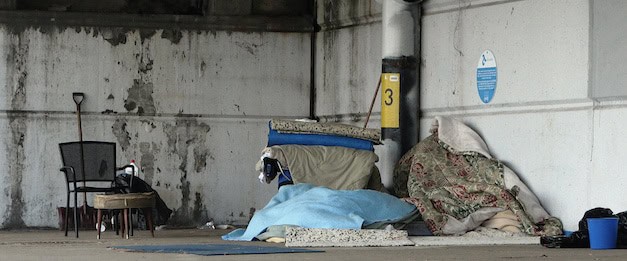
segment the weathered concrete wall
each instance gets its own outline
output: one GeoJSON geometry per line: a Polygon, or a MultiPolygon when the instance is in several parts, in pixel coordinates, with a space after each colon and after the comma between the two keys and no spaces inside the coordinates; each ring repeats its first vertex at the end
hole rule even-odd
{"type": "MultiPolygon", "coordinates": [[[[460,118],[481,134],[495,157],[512,167],[537,195],[549,212],[562,220],[567,230],[576,230],[578,222],[585,210],[598,206],[614,207],[618,211],[625,201],[617,190],[594,190],[601,184],[611,181],[598,164],[598,160],[621,152],[617,149],[601,151],[597,149],[599,144],[598,127],[605,119],[599,120],[599,110],[590,96],[589,59],[589,1],[525,1],[427,1],[424,6],[422,51],[421,92],[422,126],[428,126],[434,116],[448,116],[460,118]],[[489,104],[483,104],[478,95],[476,81],[476,69],[481,53],[489,48],[496,57],[498,72],[498,83],[495,96],[489,104]]],[[[624,184],[627,180],[618,175],[620,168],[611,167],[614,184],[624,184]]],[[[422,128],[422,137],[427,135],[428,129],[422,128]]]]}
{"type": "Polygon", "coordinates": [[[609,98],[617,96],[627,96],[627,89],[623,87],[627,84],[627,70],[623,64],[627,59],[627,28],[618,25],[624,25],[627,20],[624,14],[627,12],[627,2],[618,0],[611,0],[609,1],[592,1],[591,50],[593,58],[591,62],[592,66],[591,74],[593,86],[592,92],[595,98],[609,98]]]}
{"type": "Polygon", "coordinates": [[[590,50],[591,68],[590,76],[591,90],[595,104],[592,126],[592,136],[594,143],[591,150],[592,158],[592,167],[594,171],[591,175],[589,205],[603,205],[612,208],[615,212],[627,210],[627,200],[624,196],[627,185],[627,179],[625,174],[627,167],[627,135],[624,134],[627,127],[627,29],[623,26],[626,22],[627,2],[614,0],[610,1],[602,1],[596,0],[591,2],[591,46],[590,50]]]}
{"type": "MultiPolygon", "coordinates": [[[[318,2],[317,18],[322,30],[316,36],[316,103],[316,111],[323,121],[340,121],[362,125],[374,94],[381,70],[381,6],[375,0],[367,1],[350,0],[342,1],[325,0],[318,2]]],[[[379,106],[375,106],[375,115],[379,115],[379,106]]],[[[372,124],[379,124],[375,119],[372,124]]],[[[379,97],[376,104],[380,103],[379,97]]]]}
{"type": "MultiPolygon", "coordinates": [[[[436,115],[460,118],[481,134],[496,157],[512,167],[537,195],[548,210],[563,221],[567,230],[576,230],[578,221],[586,210],[598,206],[605,206],[617,211],[624,211],[625,201],[622,190],[627,182],[624,175],[627,141],[620,132],[627,127],[624,119],[627,106],[625,100],[625,31],[616,26],[626,22],[623,14],[627,5],[620,1],[551,1],[531,0],[509,1],[483,0],[433,1],[423,2],[421,66],[421,126],[429,126],[436,115]],[[483,104],[479,98],[476,83],[477,62],[482,52],[488,49],[495,53],[498,69],[498,84],[494,98],[489,104],[483,104]]],[[[324,120],[337,120],[362,125],[380,69],[380,42],[381,26],[376,12],[369,11],[368,16],[352,13],[348,10],[376,10],[378,3],[363,1],[323,1],[318,8],[318,19],[324,30],[317,35],[317,110],[324,120]]],[[[374,116],[368,126],[378,126],[379,118],[374,116]]],[[[421,138],[428,136],[428,127],[422,127],[421,138]]],[[[380,107],[378,98],[375,104],[375,116],[380,107]]]]}
{"type": "Polygon", "coordinates": [[[140,175],[157,190],[168,206],[175,210],[172,225],[193,225],[203,223],[213,217],[217,223],[247,223],[252,208],[262,208],[276,191],[275,185],[259,185],[253,168],[266,141],[267,121],[273,117],[306,117],[308,113],[309,93],[309,33],[275,33],[156,29],[132,29],[85,27],[44,27],[14,26],[0,24],[0,130],[5,134],[0,139],[3,149],[0,155],[0,164],[5,170],[0,176],[0,204],[1,228],[57,226],[56,207],[65,205],[65,187],[62,174],[58,170],[61,164],[57,143],[78,140],[75,107],[70,93],[78,91],[87,94],[82,107],[84,140],[115,141],[118,145],[118,166],[134,158],[145,170],[140,175]]]}

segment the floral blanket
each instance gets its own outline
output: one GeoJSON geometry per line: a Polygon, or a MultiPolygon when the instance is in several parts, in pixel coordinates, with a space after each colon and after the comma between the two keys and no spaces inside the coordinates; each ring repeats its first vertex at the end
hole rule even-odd
{"type": "Polygon", "coordinates": [[[280,133],[293,133],[302,134],[306,133],[311,134],[319,134],[332,135],[356,138],[371,141],[375,144],[381,144],[380,137],[381,137],[381,133],[380,129],[362,128],[345,124],[331,123],[304,122],[276,119],[272,119],[270,124],[272,129],[276,130],[280,133]]]}
{"type": "Polygon", "coordinates": [[[505,210],[511,210],[518,218],[521,225],[520,230],[531,235],[556,235],[562,233],[562,224],[557,218],[550,217],[539,223],[534,223],[516,197],[517,193],[516,185],[510,190],[505,189],[503,175],[504,165],[496,160],[487,158],[476,152],[458,152],[439,140],[436,130],[432,135],[423,140],[401,158],[394,172],[394,183],[395,194],[400,197],[408,197],[404,200],[415,205],[419,210],[425,222],[434,235],[444,235],[443,230],[450,218],[460,220],[483,208],[499,208],[505,210]]]}

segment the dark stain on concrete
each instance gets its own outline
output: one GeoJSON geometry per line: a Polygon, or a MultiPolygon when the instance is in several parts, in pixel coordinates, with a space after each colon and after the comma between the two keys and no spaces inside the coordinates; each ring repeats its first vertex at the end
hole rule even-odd
{"type": "Polygon", "coordinates": [[[252,207],[249,209],[249,213],[248,220],[250,221],[254,215],[256,211],[256,208],[252,207]]]}
{"type": "Polygon", "coordinates": [[[145,82],[140,79],[135,79],[132,87],[128,91],[128,97],[125,101],[124,106],[126,110],[130,112],[136,109],[139,115],[143,115],[154,116],[156,113],[156,109],[154,104],[154,100],[152,96],[153,92],[153,84],[149,82],[145,82]]]}
{"type": "Polygon", "coordinates": [[[101,114],[106,114],[104,115],[112,114],[116,114],[119,112],[115,111],[114,111],[110,109],[107,109],[103,111],[102,110],[101,114]]]}
{"type": "Polygon", "coordinates": [[[123,151],[126,151],[130,146],[131,137],[129,133],[126,128],[127,124],[126,120],[122,119],[117,119],[112,126],[112,132],[117,139],[118,143],[123,151]]]}
{"type": "Polygon", "coordinates": [[[264,44],[258,44],[243,42],[235,42],[235,45],[245,50],[252,55],[255,56],[258,48],[264,44]]]}
{"type": "Polygon", "coordinates": [[[26,83],[28,75],[26,63],[29,51],[28,41],[24,41],[21,34],[15,34],[10,36],[10,42],[8,49],[6,73],[7,77],[6,92],[10,98],[11,111],[7,116],[9,124],[10,134],[10,140],[6,143],[7,159],[8,165],[6,171],[9,175],[9,185],[5,192],[10,200],[7,207],[7,213],[2,224],[3,228],[24,228],[26,226],[22,217],[25,211],[26,206],[23,197],[22,184],[26,159],[26,155],[24,147],[24,142],[27,131],[27,124],[26,126],[27,115],[18,112],[24,110],[27,98],[26,83]]]}
{"type": "MultiPolygon", "coordinates": [[[[126,44],[127,40],[127,34],[129,30],[129,29],[117,27],[118,28],[105,28],[100,30],[100,34],[102,35],[103,39],[110,43],[111,45],[116,46],[122,44],[126,44]]],[[[99,31],[99,29],[94,29],[95,31],[99,31]]]]}
{"type": "Polygon", "coordinates": [[[109,94],[107,98],[109,100],[113,100],[115,97],[111,94],[109,94]]]}
{"type": "Polygon", "coordinates": [[[8,160],[9,164],[6,171],[10,174],[10,181],[9,192],[8,192],[10,200],[8,208],[8,214],[3,223],[3,228],[25,228],[26,226],[22,217],[25,211],[26,204],[23,198],[22,183],[26,159],[24,147],[24,142],[26,130],[26,115],[13,115],[9,117],[9,126],[11,130],[11,141],[7,144],[8,160]]]}
{"type": "Polygon", "coordinates": [[[142,170],[144,180],[149,184],[153,184],[152,183],[154,177],[155,169],[155,163],[156,159],[155,154],[159,154],[160,150],[159,146],[155,143],[145,142],[139,142],[139,150],[141,155],[139,160],[140,166],[142,170]]]}
{"type": "MultiPolygon", "coordinates": [[[[152,129],[156,129],[157,125],[152,121],[145,120],[141,120],[142,123],[147,125],[151,127],[152,129]]],[[[157,145],[153,143],[153,146],[155,146],[157,145]]]]}
{"type": "Polygon", "coordinates": [[[173,44],[179,44],[183,36],[182,32],[180,30],[176,29],[165,29],[162,31],[161,38],[170,40],[173,44]]]}
{"type": "Polygon", "coordinates": [[[144,59],[141,59],[139,66],[139,73],[141,74],[145,74],[152,70],[153,68],[154,60],[150,59],[145,59],[148,61],[144,61],[144,59]]]}
{"type": "Polygon", "coordinates": [[[156,34],[156,30],[150,30],[144,29],[139,31],[140,35],[141,43],[143,44],[145,41],[146,40],[151,38],[156,34]]]}
{"type": "Polygon", "coordinates": [[[323,3],[323,7],[324,11],[323,20],[325,24],[331,24],[336,21],[339,20],[339,16],[340,4],[338,1],[330,0],[324,0],[323,3]]]}
{"type": "Polygon", "coordinates": [[[192,212],[192,216],[193,220],[198,222],[208,220],[208,217],[206,209],[203,203],[202,194],[196,191],[195,195],[194,206],[192,212]]]}
{"type": "Polygon", "coordinates": [[[194,165],[194,171],[202,170],[206,164],[208,154],[207,137],[207,133],[211,130],[207,124],[198,122],[195,118],[178,118],[174,124],[164,124],[163,130],[167,137],[167,142],[168,152],[177,156],[181,162],[178,167],[180,174],[180,187],[182,199],[180,208],[176,209],[172,218],[172,224],[185,224],[201,222],[203,220],[189,220],[195,218],[193,215],[194,210],[190,210],[190,205],[191,201],[190,194],[190,183],[188,179],[189,170],[188,169],[188,153],[190,148],[193,148],[194,165]],[[199,162],[203,163],[202,168],[198,166],[199,162]]]}

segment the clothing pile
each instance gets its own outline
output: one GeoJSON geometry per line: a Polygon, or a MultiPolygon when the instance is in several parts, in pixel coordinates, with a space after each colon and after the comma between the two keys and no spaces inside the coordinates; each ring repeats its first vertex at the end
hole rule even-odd
{"type": "Polygon", "coordinates": [[[512,170],[491,156],[485,143],[479,135],[460,121],[446,118],[436,117],[431,130],[432,135],[421,141],[400,159],[394,171],[394,194],[407,200],[418,208],[423,219],[434,235],[453,235],[462,234],[482,226],[512,232],[523,232],[530,235],[562,235],[562,225],[558,219],[550,216],[541,205],[537,198],[512,170]]]}
{"type": "Polygon", "coordinates": [[[290,121],[274,119],[269,124],[268,146],[262,150],[262,155],[256,166],[257,171],[261,172],[259,178],[262,183],[269,183],[278,176],[279,180],[279,185],[305,183],[323,186],[333,189],[357,189],[368,188],[376,190],[384,190],[378,169],[375,165],[378,158],[374,151],[373,144],[380,144],[380,129],[366,129],[343,124],[290,121]]]}

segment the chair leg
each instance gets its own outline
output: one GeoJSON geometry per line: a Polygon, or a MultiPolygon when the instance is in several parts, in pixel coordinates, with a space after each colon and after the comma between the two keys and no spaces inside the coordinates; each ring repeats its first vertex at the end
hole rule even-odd
{"type": "Polygon", "coordinates": [[[97,221],[96,225],[97,233],[97,239],[99,239],[101,238],[101,234],[102,216],[102,211],[103,210],[99,209],[97,211],[97,221]]]}
{"type": "Polygon", "coordinates": [[[127,239],[129,239],[129,225],[130,225],[128,221],[129,221],[129,210],[130,209],[126,208],[124,210],[124,224],[124,237],[127,239]]]}
{"type": "Polygon", "coordinates": [[[112,222],[112,228],[116,233],[116,235],[120,235],[119,234],[118,230],[119,226],[117,223],[117,214],[115,210],[109,210],[111,222],[112,222]]]}
{"type": "Polygon", "coordinates": [[[134,236],[133,219],[132,220],[133,214],[133,209],[129,208],[128,211],[129,209],[129,222],[130,232],[130,236],[134,236]]]}
{"type": "Polygon", "coordinates": [[[154,238],[154,230],[152,212],[152,208],[144,208],[143,211],[145,215],[148,228],[150,230],[152,238],[153,236],[154,238]]]}
{"type": "Polygon", "coordinates": [[[68,232],[69,215],[70,201],[70,193],[68,190],[66,203],[65,216],[65,220],[64,225],[65,235],[67,238],[68,232]]]}
{"type": "Polygon", "coordinates": [[[74,224],[76,236],[77,239],[79,236],[78,225],[79,221],[77,209],[77,194],[79,193],[74,192],[74,224]]]}

